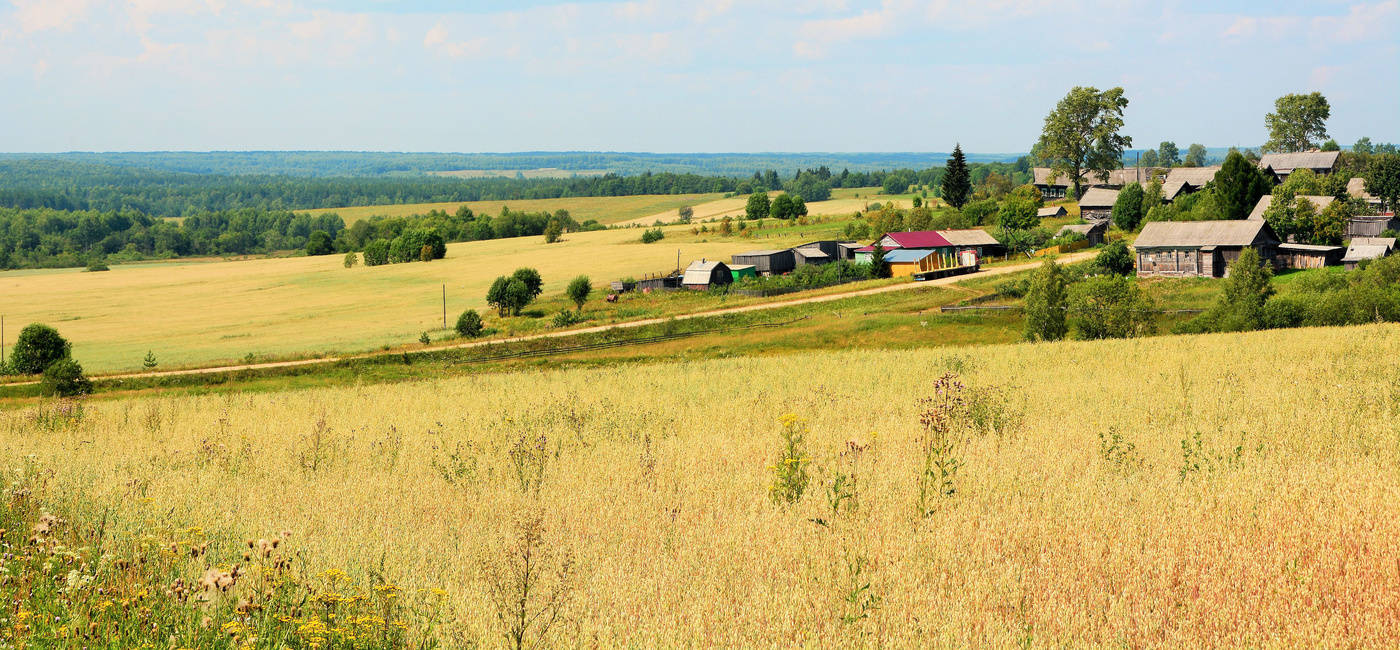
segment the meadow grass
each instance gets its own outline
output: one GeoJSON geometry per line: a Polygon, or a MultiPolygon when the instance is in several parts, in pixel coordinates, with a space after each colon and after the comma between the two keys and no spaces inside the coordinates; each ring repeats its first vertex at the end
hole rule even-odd
{"type": "Polygon", "coordinates": [[[511,594],[510,560],[533,548],[540,578],[531,605],[559,622],[524,634],[559,645],[644,646],[1313,646],[1392,647],[1400,642],[1400,501],[1394,477],[1399,456],[1400,374],[1388,360],[1400,351],[1400,330],[1388,325],[1118,341],[903,350],[865,349],[501,374],[284,392],[91,401],[79,418],[54,419],[39,407],[0,415],[0,435],[12,463],[38,467],[55,503],[83,502],[109,512],[104,528],[113,539],[140,538],[151,526],[204,528],[214,553],[226,553],[270,531],[289,530],[308,571],[338,568],[360,582],[372,573],[410,593],[441,588],[447,595],[438,637],[448,646],[505,644],[501,593],[511,594]]]}

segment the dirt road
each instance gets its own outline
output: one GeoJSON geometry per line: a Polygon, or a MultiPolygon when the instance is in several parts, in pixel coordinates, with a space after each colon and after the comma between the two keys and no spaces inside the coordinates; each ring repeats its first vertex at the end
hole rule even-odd
{"type": "MultiPolygon", "coordinates": [[[[760,303],[704,311],[674,316],[675,321],[719,316],[730,314],[779,309],[792,306],[835,301],[855,297],[918,289],[933,286],[945,286],[970,278],[1011,273],[1032,269],[1042,263],[1038,260],[1021,264],[990,268],[973,275],[956,276],[921,282],[908,282],[867,289],[799,298],[791,300],[760,303]]],[[[93,380],[144,378],[153,378],[294,367],[333,363],[348,359],[365,358],[385,354],[381,352],[308,359],[173,370],[93,376],[93,380]]],[[[672,317],[658,317],[627,322],[507,338],[466,342],[420,348],[412,352],[439,351],[580,335],[619,329],[643,327],[667,322],[672,317]]],[[[1093,251],[1060,256],[1059,263],[1078,262],[1093,256],[1093,251]]],[[[38,383],[31,381],[4,384],[0,386],[14,386],[38,383]]]]}

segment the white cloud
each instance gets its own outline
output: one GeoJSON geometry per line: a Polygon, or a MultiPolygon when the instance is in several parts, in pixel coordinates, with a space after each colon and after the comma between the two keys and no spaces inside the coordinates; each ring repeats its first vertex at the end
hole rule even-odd
{"type": "Polygon", "coordinates": [[[1390,0],[1385,2],[1352,5],[1345,16],[1321,16],[1313,18],[1310,25],[1314,38],[1321,40],[1349,42],[1350,43],[1392,38],[1400,24],[1400,0],[1390,0]]]}
{"type": "Polygon", "coordinates": [[[800,29],[801,38],[793,45],[794,54],[806,58],[817,58],[824,55],[827,45],[878,37],[890,32],[896,20],[896,8],[888,3],[878,11],[868,11],[858,15],[840,18],[813,20],[803,23],[800,29]]]}
{"type": "Polygon", "coordinates": [[[23,32],[28,33],[50,30],[69,31],[88,14],[90,6],[89,0],[14,0],[15,11],[14,16],[23,32]]]}

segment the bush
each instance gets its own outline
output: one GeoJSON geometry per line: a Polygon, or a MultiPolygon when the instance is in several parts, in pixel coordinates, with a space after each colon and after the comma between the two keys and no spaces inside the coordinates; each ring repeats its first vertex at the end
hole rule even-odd
{"type": "Polygon", "coordinates": [[[1070,305],[1073,316],[1073,323],[1077,338],[1090,340],[1113,338],[1130,338],[1148,335],[1155,332],[1154,305],[1139,287],[1129,279],[1121,276],[1111,276],[1092,279],[1073,285],[1070,290],[1070,305]]]}
{"type": "Polygon", "coordinates": [[[357,264],[358,258],[355,252],[352,251],[345,254],[343,263],[344,267],[348,269],[353,267],[357,264]]]}
{"type": "Polygon", "coordinates": [[[88,265],[85,270],[88,272],[102,272],[111,270],[102,258],[94,258],[88,265]]]}
{"type": "Polygon", "coordinates": [[[455,329],[458,334],[462,336],[475,338],[481,334],[483,330],[483,323],[479,314],[474,310],[468,309],[461,314],[457,320],[455,325],[455,329]]]}
{"type": "Polygon", "coordinates": [[[553,321],[553,327],[560,328],[568,327],[583,322],[584,318],[579,312],[565,309],[555,314],[553,321]]]}
{"type": "Polygon", "coordinates": [[[91,382],[86,378],[80,365],[69,357],[55,361],[43,371],[41,383],[41,391],[47,395],[54,395],[62,397],[69,397],[91,393],[92,387],[91,382]]]}
{"type": "Polygon", "coordinates": [[[1106,273],[1123,276],[1133,275],[1135,267],[1134,259],[1126,244],[1121,239],[1107,244],[1094,259],[1094,266],[1106,273]]]}
{"type": "Polygon", "coordinates": [[[425,262],[429,262],[435,259],[433,247],[429,245],[425,245],[420,248],[419,255],[419,261],[425,262]]]}
{"type": "Polygon", "coordinates": [[[71,344],[54,329],[43,324],[35,323],[27,326],[21,332],[11,354],[10,364],[12,371],[18,374],[39,374],[55,362],[69,357],[71,352],[71,344]]]}
{"type": "Polygon", "coordinates": [[[572,280],[566,289],[566,293],[580,311],[587,300],[592,291],[591,280],[586,276],[580,275],[572,280]]]}
{"type": "Polygon", "coordinates": [[[657,228],[645,230],[641,237],[641,242],[645,244],[653,243],[664,239],[664,232],[660,227],[657,228]]]}
{"type": "Polygon", "coordinates": [[[967,223],[974,225],[989,225],[993,216],[998,213],[998,206],[996,201],[989,199],[970,202],[963,207],[962,212],[967,223]]]}
{"type": "Polygon", "coordinates": [[[1276,295],[1267,300],[1264,307],[1263,322],[1264,327],[1272,329],[1300,327],[1307,319],[1309,311],[1307,301],[1299,297],[1276,295]]]}
{"type": "Polygon", "coordinates": [[[1141,185],[1137,183],[1128,183],[1120,192],[1111,212],[1113,223],[1125,231],[1135,231],[1143,219],[1143,208],[1144,192],[1141,185]]]}
{"type": "Polygon", "coordinates": [[[306,247],[306,255],[313,256],[327,255],[334,252],[334,247],[330,234],[322,230],[316,230],[310,234],[306,247]]]}
{"type": "Polygon", "coordinates": [[[390,244],[388,240],[379,239],[371,242],[366,245],[363,255],[363,261],[366,266],[375,266],[387,264],[389,262],[390,250],[390,244]]]}

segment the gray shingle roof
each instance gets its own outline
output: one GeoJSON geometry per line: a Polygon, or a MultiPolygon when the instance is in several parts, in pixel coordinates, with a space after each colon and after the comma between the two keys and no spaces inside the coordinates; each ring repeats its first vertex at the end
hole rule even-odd
{"type": "Polygon", "coordinates": [[[1079,224],[1064,225],[1056,234],[1057,237],[1067,232],[1072,232],[1081,234],[1087,237],[1091,233],[1096,230],[1107,230],[1107,222],[1102,222],[1079,224]]]}
{"type": "Polygon", "coordinates": [[[1370,259],[1377,259],[1385,256],[1389,254],[1390,248],[1385,246],[1371,245],[1360,245],[1353,243],[1347,250],[1345,255],[1342,259],[1343,262],[1357,262],[1370,259]]]}
{"type": "MultiPolygon", "coordinates": [[[[1250,220],[1262,220],[1264,213],[1272,204],[1273,196],[1267,194],[1262,196],[1250,213],[1247,218],[1250,220]]],[[[1319,213],[1333,202],[1336,198],[1329,196],[1303,195],[1297,195],[1294,200],[1301,198],[1308,199],[1314,206],[1319,213]]]]}
{"type": "Polygon", "coordinates": [[[1350,240],[1350,244],[1354,246],[1382,246],[1388,249],[1394,249],[1396,245],[1397,239],[1389,237],[1356,237],[1350,240]]]}
{"type": "Polygon", "coordinates": [[[1148,222],[1134,244],[1134,248],[1194,248],[1206,246],[1249,246],[1259,238],[1278,240],[1264,221],[1237,220],[1221,220],[1217,221],[1175,222],[1148,222]]]}
{"type": "Polygon", "coordinates": [[[1377,198],[1366,190],[1366,182],[1364,178],[1360,177],[1354,177],[1348,180],[1347,186],[1347,191],[1350,196],[1367,200],[1372,200],[1377,198]]]}
{"type": "Polygon", "coordinates": [[[693,261],[686,269],[682,279],[682,284],[687,285],[709,285],[713,271],[718,267],[723,266],[727,269],[727,265],[717,261],[702,261],[693,261]]]}
{"type": "Polygon", "coordinates": [[[991,246],[1000,245],[1000,242],[983,229],[958,229],[956,230],[937,230],[938,233],[954,246],[991,246]]]}
{"type": "Polygon", "coordinates": [[[1259,163],[1260,168],[1271,168],[1277,173],[1288,173],[1295,169],[1330,169],[1334,167],[1339,156],[1340,152],[1336,151],[1328,152],[1319,152],[1275,153],[1263,154],[1259,163]]]}
{"type": "Polygon", "coordinates": [[[1210,166],[1206,167],[1174,167],[1167,173],[1166,184],[1172,184],[1178,182],[1184,182],[1196,187],[1200,187],[1212,181],[1222,166],[1210,166]]]}
{"type": "MultiPolygon", "coordinates": [[[[1133,182],[1138,182],[1145,185],[1151,181],[1154,175],[1160,175],[1162,170],[1158,168],[1148,167],[1129,167],[1120,169],[1109,170],[1107,181],[1103,181],[1095,174],[1086,172],[1081,175],[1081,185],[1086,186],[1109,185],[1121,186],[1133,182]]],[[[1033,184],[1068,187],[1072,185],[1071,174],[1061,173],[1051,182],[1052,169],[1047,167],[1032,167],[1033,184]]]]}
{"type": "Polygon", "coordinates": [[[1063,206],[1053,206],[1051,207],[1045,207],[1038,210],[1037,213],[1038,218],[1049,218],[1063,215],[1067,212],[1063,206]]]}
{"type": "Polygon", "coordinates": [[[1119,191],[1105,188],[1096,187],[1085,191],[1083,196],[1078,202],[1081,208],[1087,207],[1094,208],[1112,208],[1118,197],[1119,191]]]}

